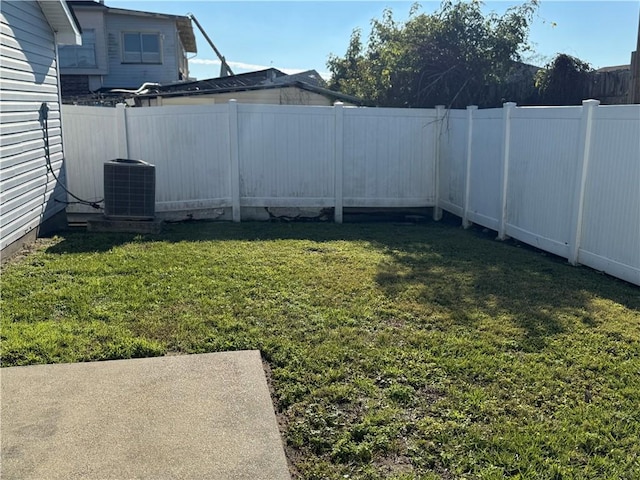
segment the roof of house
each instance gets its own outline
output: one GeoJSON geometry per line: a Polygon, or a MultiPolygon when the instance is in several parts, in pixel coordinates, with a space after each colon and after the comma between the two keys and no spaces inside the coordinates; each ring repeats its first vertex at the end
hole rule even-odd
{"type": "Polygon", "coordinates": [[[38,3],[49,24],[54,32],[57,44],[77,45],[81,44],[81,29],[72,13],[64,0],[49,1],[39,0],[38,3]]]}
{"type": "Polygon", "coordinates": [[[191,19],[187,16],[176,15],[150,12],[109,7],[98,1],[84,0],[67,0],[72,8],[81,7],[98,8],[106,10],[109,13],[143,17],[167,19],[174,20],[176,23],[177,30],[182,44],[185,50],[190,53],[197,53],[196,41],[192,26],[191,19]]]}
{"type": "Polygon", "coordinates": [[[104,4],[103,2],[96,0],[66,0],[66,3],[73,7],[78,6],[98,7],[103,8],[107,8],[104,4]]]}
{"type": "Polygon", "coordinates": [[[326,87],[326,83],[324,80],[316,70],[309,70],[302,72],[278,77],[273,80],[273,83],[285,83],[293,81],[301,81],[311,85],[314,85],[320,87],[326,87]]]}
{"type": "Polygon", "coordinates": [[[326,83],[315,69],[293,74],[287,74],[275,68],[269,68],[267,69],[222,77],[161,85],[154,88],[159,92],[184,92],[208,90],[208,91],[215,90],[272,84],[287,85],[297,81],[318,87],[326,88],[326,83]]]}
{"type": "Polygon", "coordinates": [[[285,73],[273,68],[229,76],[208,79],[160,85],[154,88],[159,93],[172,92],[200,92],[204,90],[213,91],[224,89],[240,87],[246,87],[258,85],[272,81],[280,77],[288,77],[285,73]]]}
{"type": "Polygon", "coordinates": [[[189,96],[197,95],[223,93],[258,90],[288,87],[295,87],[320,94],[333,99],[347,102],[358,105],[362,105],[366,103],[363,99],[331,90],[325,87],[324,81],[315,70],[311,70],[297,74],[288,75],[274,68],[230,76],[188,82],[184,82],[162,85],[155,85],[136,97],[143,98],[156,97],[160,95],[164,97],[189,96]]]}

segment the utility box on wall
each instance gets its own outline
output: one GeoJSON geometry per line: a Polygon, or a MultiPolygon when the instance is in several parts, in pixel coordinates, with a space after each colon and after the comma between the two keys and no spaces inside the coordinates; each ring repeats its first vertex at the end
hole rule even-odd
{"type": "Polygon", "coordinates": [[[106,218],[125,220],[149,220],[155,218],[155,166],[141,160],[125,159],[115,159],[104,163],[104,214],[106,218]]]}

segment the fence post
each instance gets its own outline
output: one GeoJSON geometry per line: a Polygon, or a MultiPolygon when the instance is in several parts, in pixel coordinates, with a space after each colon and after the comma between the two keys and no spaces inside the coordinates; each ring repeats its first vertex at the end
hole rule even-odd
{"type": "Polygon", "coordinates": [[[578,181],[575,188],[572,218],[572,227],[569,248],[569,256],[568,260],[571,265],[577,265],[581,240],[584,205],[584,196],[588,171],[591,149],[594,110],[600,104],[600,100],[584,100],[582,103],[582,112],[580,126],[580,143],[578,151],[578,162],[577,177],[578,181]]]}
{"type": "Polygon", "coordinates": [[[516,103],[512,102],[503,103],[503,134],[502,157],[502,172],[501,201],[501,205],[498,235],[498,239],[502,240],[506,240],[507,207],[508,185],[508,179],[510,156],[511,116],[514,108],[516,107],[516,103]]]}
{"type": "Polygon", "coordinates": [[[435,158],[434,165],[434,195],[435,197],[433,211],[433,220],[438,221],[442,219],[442,210],[439,205],[440,189],[440,175],[441,153],[441,145],[442,123],[444,122],[445,106],[443,105],[436,105],[436,124],[434,130],[435,137],[434,144],[434,154],[435,158]]]}
{"type": "Polygon", "coordinates": [[[344,151],[344,111],[342,102],[334,102],[335,124],[335,128],[334,132],[335,138],[334,167],[335,171],[334,180],[334,190],[335,200],[334,219],[336,223],[343,223],[343,173],[344,151]]]}
{"type": "Polygon", "coordinates": [[[241,218],[240,195],[240,180],[239,157],[238,115],[237,110],[237,100],[231,98],[228,103],[229,140],[230,172],[230,176],[232,208],[232,218],[233,222],[240,222],[241,218]]]}
{"type": "Polygon", "coordinates": [[[475,105],[467,106],[467,135],[466,158],[465,188],[464,193],[463,215],[462,220],[462,225],[465,229],[470,227],[471,223],[468,218],[468,213],[470,204],[471,176],[472,149],[473,129],[473,112],[479,108],[475,105]]]}
{"type": "Polygon", "coordinates": [[[118,147],[118,158],[126,159],[129,158],[128,138],[127,131],[126,105],[123,103],[118,103],[116,106],[116,115],[115,119],[116,127],[116,139],[118,147]]]}

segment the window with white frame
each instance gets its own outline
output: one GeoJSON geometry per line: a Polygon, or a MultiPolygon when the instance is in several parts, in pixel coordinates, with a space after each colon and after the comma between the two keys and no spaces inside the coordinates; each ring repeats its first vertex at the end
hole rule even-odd
{"type": "Polygon", "coordinates": [[[62,68],[97,68],[95,47],[96,45],[96,37],[95,30],[85,29],[82,33],[82,45],[77,45],[60,46],[58,50],[60,66],[62,68]]]}
{"type": "Polygon", "coordinates": [[[161,42],[159,33],[123,32],[123,63],[153,63],[157,64],[162,63],[161,52],[161,42]]]}

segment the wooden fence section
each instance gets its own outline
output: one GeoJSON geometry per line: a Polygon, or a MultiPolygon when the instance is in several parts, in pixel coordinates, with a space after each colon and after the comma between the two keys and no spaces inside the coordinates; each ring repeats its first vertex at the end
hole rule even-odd
{"type": "Polygon", "coordinates": [[[631,103],[632,73],[629,67],[613,70],[589,72],[588,76],[589,80],[586,85],[586,89],[585,93],[588,98],[595,98],[600,99],[601,103],[609,105],[614,104],[624,104],[631,103]]]}
{"type": "MultiPolygon", "coordinates": [[[[172,106],[140,109],[62,106],[68,189],[86,199],[102,198],[103,162],[115,158],[138,158],[156,165],[156,212],[190,211],[229,208],[234,221],[240,221],[244,207],[334,207],[336,221],[341,222],[343,207],[433,207],[437,219],[441,208],[460,216],[465,226],[475,223],[497,231],[500,238],[512,237],[568,259],[573,264],[582,263],[640,285],[640,143],[636,134],[640,129],[640,105],[601,106],[593,100],[576,107],[516,107],[514,103],[488,110],[400,109],[258,105],[239,104],[233,101],[226,105],[172,106]]],[[[69,213],[91,211],[81,205],[69,205],[69,213]]]]}

